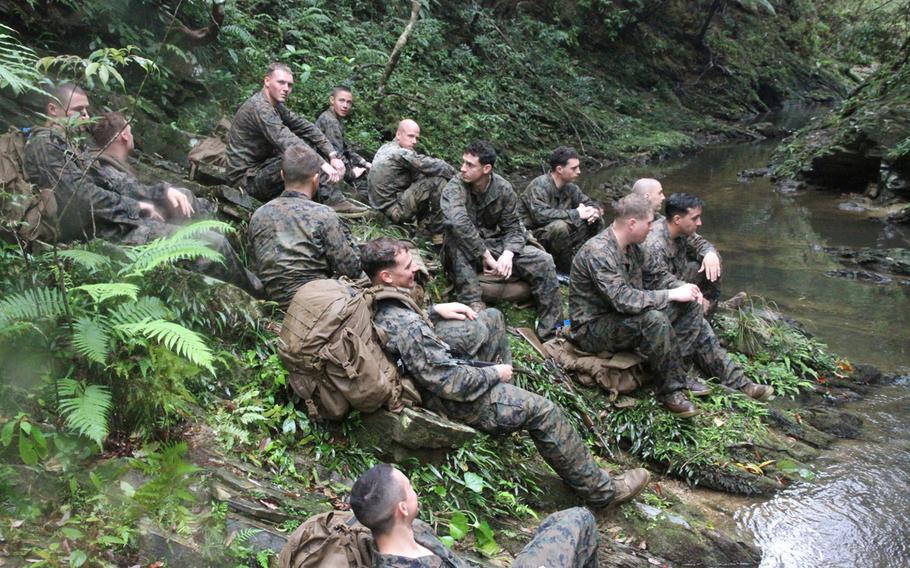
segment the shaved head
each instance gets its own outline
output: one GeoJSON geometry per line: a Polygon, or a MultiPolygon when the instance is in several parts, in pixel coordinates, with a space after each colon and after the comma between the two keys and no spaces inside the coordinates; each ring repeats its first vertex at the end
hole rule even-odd
{"type": "Polygon", "coordinates": [[[651,203],[652,208],[656,211],[659,209],[665,198],[662,186],[658,180],[651,178],[643,178],[636,181],[632,189],[632,193],[645,198],[651,203]]]}
{"type": "Polygon", "coordinates": [[[399,122],[395,137],[396,140],[401,147],[404,148],[413,150],[416,146],[420,135],[420,127],[413,119],[404,119],[399,122]]]}

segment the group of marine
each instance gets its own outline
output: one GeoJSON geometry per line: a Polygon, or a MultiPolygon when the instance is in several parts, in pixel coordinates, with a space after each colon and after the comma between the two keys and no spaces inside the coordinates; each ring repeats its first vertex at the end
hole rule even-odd
{"type": "MultiPolygon", "coordinates": [[[[488,142],[476,141],[465,147],[459,172],[442,160],[417,153],[420,125],[408,118],[399,123],[394,139],[381,146],[370,163],[346,143],[343,122],[354,104],[350,87],[332,89],[329,107],[314,124],[290,111],[285,104],[294,82],[291,68],[275,62],[266,70],[262,88],[239,107],[227,137],[227,172],[231,183],[263,202],[248,224],[254,271],[245,269],[226,237],[212,232],[204,236],[224,255],[221,263],[199,263],[198,269],[276,302],[285,310],[302,284],[320,278],[368,278],[373,285],[413,290],[418,269],[407,243],[384,237],[356,246],[340,214],[361,210],[342,195],[337,182],[366,178],[370,205],[396,224],[415,222],[443,234],[443,253],[459,302],[435,304],[424,312],[392,299],[378,302],[374,322],[389,338],[383,349],[413,377],[427,406],[490,434],[527,430],[545,461],[595,510],[633,499],[648,484],[651,475],[642,467],[612,476],[597,463],[556,403],[512,385],[511,357],[503,314],[483,304],[479,275],[527,281],[539,314],[537,333],[544,341],[558,332],[565,322],[558,272],[568,273],[570,328],[561,330],[578,348],[591,353],[637,351],[646,359],[659,398],[669,411],[686,418],[698,412],[689,397],[709,394],[711,388],[688,374],[690,363],[725,386],[766,401],[773,389],[750,381],[720,345],[706,317],[718,302],[721,265],[716,248],[698,234],[704,201],[679,192],[666,199],[657,179],[638,179],[631,193],[615,202],[613,223],[605,227],[603,207],[578,189],[579,157],[571,147],[559,147],[549,156],[550,171],[532,180],[520,198],[506,179],[494,171],[496,152],[488,142]],[[494,365],[473,367],[464,360],[483,360],[494,365]]],[[[60,242],[97,238],[140,245],[173,233],[182,221],[213,215],[213,204],[169,183],[140,183],[127,160],[134,147],[130,122],[120,113],[107,113],[92,123],[93,150],[80,150],[65,124],[88,118],[89,100],[83,89],[68,83],[51,91],[46,106],[48,125],[31,130],[23,161],[30,183],[53,190],[57,202],[56,237],[60,242]]],[[[380,566],[466,566],[434,537],[417,542],[410,525],[417,515],[417,498],[404,474],[383,463],[364,474],[355,484],[350,501],[357,518],[374,532],[380,566]]],[[[590,512],[577,508],[553,514],[512,566],[596,566],[597,532],[590,512]]]]}

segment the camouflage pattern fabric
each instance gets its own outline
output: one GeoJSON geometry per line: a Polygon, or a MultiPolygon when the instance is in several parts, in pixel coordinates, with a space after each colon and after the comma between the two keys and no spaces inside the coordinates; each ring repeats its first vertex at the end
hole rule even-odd
{"type": "MultiPolygon", "coordinates": [[[[576,507],[550,514],[539,527],[532,539],[516,557],[511,568],[597,568],[598,534],[596,522],[590,511],[580,507],[576,507]]],[[[415,530],[415,540],[432,552],[434,556],[426,556],[418,558],[409,558],[391,555],[377,554],[374,565],[379,568],[467,568],[469,564],[457,557],[430,533],[418,534],[415,530]]]]}
{"type": "Polygon", "coordinates": [[[359,167],[366,168],[368,161],[354,151],[347,143],[345,136],[345,130],[343,122],[334,112],[331,108],[327,108],[316,120],[315,125],[321,130],[337,153],[338,157],[344,162],[346,168],[345,181],[349,183],[353,183],[355,179],[353,173],[353,167],[359,167]]]}
{"type": "Polygon", "coordinates": [[[316,203],[300,192],[284,191],[279,197],[263,205],[253,214],[249,227],[249,235],[255,262],[255,271],[263,283],[268,298],[279,303],[285,310],[299,288],[306,283],[315,279],[345,276],[355,279],[362,275],[359,256],[352,238],[336,213],[329,207],[316,203]]]}
{"type": "Polygon", "coordinates": [[[719,280],[712,282],[708,280],[704,272],[699,273],[702,260],[709,252],[717,252],[711,243],[696,233],[690,236],[681,235],[675,239],[670,238],[668,223],[664,216],[655,215],[655,220],[644,244],[645,255],[644,276],[644,286],[652,290],[673,288],[685,283],[692,283],[698,285],[705,297],[712,302],[717,301],[720,296],[719,280]]]}
{"type": "Polygon", "coordinates": [[[565,482],[594,506],[606,505],[613,498],[614,490],[611,478],[598,467],[589,451],[556,404],[545,398],[500,381],[494,367],[477,368],[457,363],[456,358],[467,358],[470,354],[455,352],[442,340],[424,317],[397,301],[380,301],[374,320],[377,326],[387,334],[388,340],[383,348],[392,359],[398,360],[403,369],[416,383],[427,406],[489,434],[504,434],[527,429],[542,456],[565,482]]]}
{"type": "Polygon", "coordinates": [[[572,258],[579,246],[602,230],[604,226],[602,218],[591,224],[580,218],[577,207],[581,204],[599,208],[600,204],[583,193],[576,184],[569,183],[558,189],[550,173],[537,177],[529,183],[520,199],[520,212],[523,222],[541,244],[553,257],[558,270],[565,272],[570,271],[572,258]]]}
{"type": "Polygon", "coordinates": [[[432,217],[438,213],[439,191],[446,181],[455,174],[455,169],[443,160],[423,155],[409,149],[402,148],[394,139],[380,147],[373,159],[371,168],[368,174],[368,185],[371,205],[385,213],[394,222],[399,223],[417,218],[432,217]]]}
{"type": "Polygon", "coordinates": [[[506,323],[503,315],[498,309],[488,308],[477,312],[476,320],[456,320],[445,319],[439,316],[431,309],[433,328],[439,339],[449,346],[451,352],[464,359],[511,364],[512,360],[506,329],[506,323]]]}
{"type": "Polygon", "coordinates": [[[461,302],[469,304],[481,301],[481,289],[478,274],[483,269],[483,254],[488,249],[496,258],[505,250],[513,251],[513,274],[529,284],[540,316],[537,328],[538,335],[544,339],[553,335],[555,328],[563,322],[563,307],[553,259],[548,253],[527,244],[526,235],[518,214],[516,194],[507,180],[494,173],[486,190],[481,193],[472,192],[460,175],[451,179],[443,190],[440,202],[446,234],[444,249],[451,268],[457,296],[461,302]]]}
{"type": "MultiPolygon", "coordinates": [[[[281,193],[285,187],[280,176],[281,156],[288,147],[305,143],[327,160],[334,149],[320,129],[310,122],[289,110],[284,104],[272,105],[262,91],[256,91],[238,110],[233,119],[227,137],[226,157],[228,178],[233,185],[239,186],[260,201],[268,201],[281,193]]],[[[321,176],[317,200],[323,203],[332,204],[344,200],[339,188],[324,183],[321,176]]]]}
{"type": "Polygon", "coordinates": [[[608,229],[584,244],[574,259],[570,279],[569,303],[572,320],[572,340],[585,351],[596,352],[607,350],[614,352],[638,349],[647,360],[648,366],[658,381],[658,394],[666,396],[685,387],[686,379],[685,358],[690,357],[709,375],[718,377],[724,384],[737,388],[747,383],[744,376],[721,347],[704,317],[698,302],[668,303],[668,290],[644,290],[643,285],[644,248],[638,244],[629,245],[625,252],[620,250],[612,230],[608,229]]]}

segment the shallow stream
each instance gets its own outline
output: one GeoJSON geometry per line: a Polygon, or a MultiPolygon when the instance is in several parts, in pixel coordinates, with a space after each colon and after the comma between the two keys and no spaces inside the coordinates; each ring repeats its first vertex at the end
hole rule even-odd
{"type": "MultiPolygon", "coordinates": [[[[666,195],[683,190],[706,200],[701,234],[714,243],[723,258],[723,293],[726,298],[741,290],[775,301],[782,311],[801,322],[836,352],[854,361],[876,365],[884,371],[910,373],[910,286],[893,283],[882,285],[828,276],[826,272],[841,267],[824,252],[823,246],[910,248],[910,228],[894,229],[862,215],[838,209],[838,196],[829,192],[808,191],[787,197],[776,192],[766,177],[739,182],[736,174],[743,169],[764,167],[773,148],[772,142],[711,147],[689,158],[636,168],[607,171],[586,177],[583,188],[595,196],[598,185],[619,175],[633,178],[651,176],[661,179],[666,195]]],[[[815,481],[787,488],[771,500],[744,506],[735,515],[739,527],[763,549],[762,567],[910,567],[910,385],[904,383],[880,389],[851,409],[863,417],[866,426],[862,440],[840,442],[818,462],[815,481]]]]}

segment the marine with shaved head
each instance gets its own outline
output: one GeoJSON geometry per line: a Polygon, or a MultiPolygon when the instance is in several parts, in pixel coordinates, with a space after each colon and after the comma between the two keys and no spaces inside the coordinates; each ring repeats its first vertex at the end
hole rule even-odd
{"type": "Polygon", "coordinates": [[[398,223],[414,220],[428,220],[432,230],[438,223],[440,190],[455,173],[455,169],[443,160],[420,154],[415,151],[420,135],[420,127],[414,120],[404,119],[399,122],[394,139],[381,147],[375,155],[368,176],[370,204],[380,210],[393,222],[398,223]]]}

